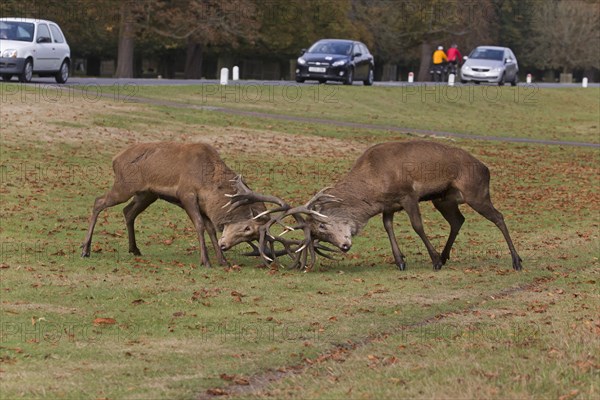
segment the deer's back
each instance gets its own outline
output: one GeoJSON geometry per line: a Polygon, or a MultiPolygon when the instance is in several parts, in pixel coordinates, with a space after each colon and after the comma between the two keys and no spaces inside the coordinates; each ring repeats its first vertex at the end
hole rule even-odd
{"type": "Polygon", "coordinates": [[[158,143],[145,143],[133,145],[127,148],[113,158],[113,167],[116,182],[126,182],[131,185],[140,186],[140,191],[145,187],[169,187],[185,185],[201,186],[206,185],[214,185],[232,178],[234,174],[225,164],[211,145],[201,143],[156,142],[158,143]]]}
{"type": "Polygon", "coordinates": [[[439,143],[427,141],[410,141],[408,142],[389,142],[376,145],[366,150],[353,166],[347,178],[354,181],[365,182],[371,191],[387,194],[404,193],[414,191],[418,192],[419,196],[425,196],[445,191],[451,186],[458,187],[471,185],[473,180],[483,179],[488,176],[487,167],[473,156],[464,150],[439,143]]]}

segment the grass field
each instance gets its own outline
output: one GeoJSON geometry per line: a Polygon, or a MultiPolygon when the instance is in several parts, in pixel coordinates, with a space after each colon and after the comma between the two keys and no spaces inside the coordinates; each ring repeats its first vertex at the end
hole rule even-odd
{"type": "MultiPolygon", "coordinates": [[[[0,392],[3,398],[191,399],[220,397],[245,398],[518,398],[590,399],[599,397],[600,366],[599,165],[598,149],[439,139],[467,149],[491,168],[493,202],[503,213],[525,266],[521,273],[512,271],[509,252],[499,230],[467,207],[461,209],[467,218],[447,266],[434,273],[425,248],[403,213],[395,217],[396,233],[409,265],[405,272],[396,270],[381,219],[375,217],[354,241],[353,251],[336,261],[322,260],[310,274],[265,266],[258,259],[243,257],[244,247],[229,251],[230,267],[201,268],[192,224],[180,209],[158,202],[137,219],[138,244],[144,256],[129,255],[121,205],[100,214],[90,259],[78,257],[93,200],[112,185],[111,157],[130,143],[161,140],[205,141],[217,147],[224,159],[256,189],[299,204],[323,186],[331,185],[369,145],[387,140],[411,140],[415,135],[312,123],[230,115],[207,110],[129,103],[127,95],[275,113],[455,132],[530,137],[599,143],[599,89],[548,89],[535,92],[536,102],[434,99],[406,94],[405,102],[399,89],[329,86],[302,87],[302,98],[294,103],[273,94],[273,101],[222,101],[217,94],[198,99],[199,87],[127,88],[97,99],[75,90],[58,96],[53,88],[0,84],[1,149],[0,392]],[[334,104],[308,96],[316,90],[336,92],[334,104]]],[[[421,204],[427,233],[437,248],[443,247],[449,228],[430,203],[421,204]]],[[[510,99],[512,88],[502,88],[501,99],[510,99]]]]}

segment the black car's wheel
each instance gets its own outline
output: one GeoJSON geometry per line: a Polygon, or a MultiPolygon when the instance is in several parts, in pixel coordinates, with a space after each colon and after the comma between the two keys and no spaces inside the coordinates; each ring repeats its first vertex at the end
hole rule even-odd
{"type": "Polygon", "coordinates": [[[59,70],[55,75],[55,79],[57,83],[64,84],[67,80],[69,76],[69,64],[65,59],[61,65],[60,69],[59,70]]]}
{"type": "Polygon", "coordinates": [[[352,85],[353,83],[353,69],[351,68],[349,69],[348,69],[346,78],[343,83],[346,85],[352,85]]]}
{"type": "Polygon", "coordinates": [[[374,73],[372,69],[370,67],[369,70],[367,78],[364,82],[363,80],[364,85],[369,86],[373,85],[374,79],[374,73]]]}
{"type": "Polygon", "coordinates": [[[23,68],[22,72],[19,76],[19,81],[23,83],[27,83],[31,81],[33,74],[33,64],[31,59],[27,59],[23,68]]]}
{"type": "Polygon", "coordinates": [[[475,81],[473,82],[478,85],[482,82],[479,81],[475,81]]]}
{"type": "Polygon", "coordinates": [[[297,83],[304,83],[305,79],[299,77],[295,77],[297,78],[295,79],[297,83]]]}
{"type": "Polygon", "coordinates": [[[3,74],[2,76],[2,80],[6,82],[11,80],[12,78],[12,74],[3,74]]]}
{"type": "Polygon", "coordinates": [[[462,80],[460,81],[462,84],[466,84],[468,81],[460,79],[462,80]]]}
{"type": "Polygon", "coordinates": [[[318,79],[318,81],[321,85],[322,84],[326,83],[327,80],[325,79],[318,79]]]}
{"type": "Polygon", "coordinates": [[[505,77],[504,72],[500,79],[498,83],[498,86],[504,86],[505,82],[505,77]]]}
{"type": "Polygon", "coordinates": [[[519,75],[515,74],[514,78],[511,82],[511,86],[517,86],[518,82],[519,78],[518,80],[518,76],[519,75]]]}

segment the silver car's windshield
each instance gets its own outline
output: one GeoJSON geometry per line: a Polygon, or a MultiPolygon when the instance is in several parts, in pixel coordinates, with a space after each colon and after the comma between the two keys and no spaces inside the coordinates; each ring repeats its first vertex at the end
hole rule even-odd
{"type": "Polygon", "coordinates": [[[487,49],[475,49],[471,54],[469,58],[474,59],[482,59],[502,61],[504,52],[503,50],[487,49]]]}
{"type": "Polygon", "coordinates": [[[317,42],[306,52],[311,53],[330,54],[345,55],[351,55],[352,45],[351,43],[324,42],[317,42]]]}
{"type": "Polygon", "coordinates": [[[0,39],[9,40],[29,42],[33,42],[34,32],[34,23],[11,21],[0,21],[0,39]]]}

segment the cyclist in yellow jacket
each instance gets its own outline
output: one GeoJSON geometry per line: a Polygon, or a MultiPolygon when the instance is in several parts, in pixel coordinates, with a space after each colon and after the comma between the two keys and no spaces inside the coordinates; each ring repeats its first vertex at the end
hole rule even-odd
{"type": "Polygon", "coordinates": [[[444,46],[438,46],[437,50],[433,54],[432,60],[433,64],[432,74],[433,74],[434,81],[444,81],[445,79],[444,75],[445,63],[449,62],[443,47],[444,46]]]}

